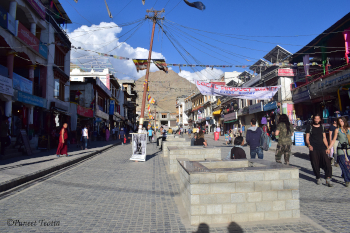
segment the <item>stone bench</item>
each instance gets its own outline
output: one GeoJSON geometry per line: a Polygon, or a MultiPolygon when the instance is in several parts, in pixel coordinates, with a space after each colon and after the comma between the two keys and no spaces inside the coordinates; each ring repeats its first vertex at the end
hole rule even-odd
{"type": "Polygon", "coordinates": [[[177,159],[180,158],[187,159],[191,161],[213,160],[221,160],[221,148],[213,147],[214,146],[204,148],[203,146],[198,146],[180,147],[176,146],[176,147],[172,146],[172,147],[168,146],[169,160],[169,167],[170,173],[174,173],[178,171],[178,165],[177,159]]]}
{"type": "Polygon", "coordinates": [[[186,161],[178,158],[181,196],[185,208],[190,218],[191,225],[197,225],[203,222],[210,224],[257,221],[300,218],[299,183],[299,170],[294,167],[258,159],[246,160],[214,161],[186,161]]]}
{"type": "Polygon", "coordinates": [[[190,141],[180,140],[182,138],[177,138],[178,140],[172,139],[174,140],[164,141],[162,143],[163,157],[168,157],[169,153],[168,147],[183,147],[187,147],[191,146],[191,142],[190,141]]]}

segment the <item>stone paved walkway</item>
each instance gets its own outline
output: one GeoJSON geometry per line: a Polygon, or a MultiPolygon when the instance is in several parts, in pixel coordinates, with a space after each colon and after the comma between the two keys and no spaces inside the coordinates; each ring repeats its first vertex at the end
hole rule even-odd
{"type": "MultiPolygon", "coordinates": [[[[307,154],[298,154],[291,158],[291,164],[300,167],[300,186],[301,212],[305,217],[293,222],[276,222],[243,224],[237,225],[233,223],[229,226],[203,226],[203,228],[188,226],[181,217],[181,209],[176,203],[176,199],[179,192],[179,186],[175,176],[167,173],[163,159],[158,152],[154,144],[149,144],[147,151],[147,162],[135,162],[129,161],[131,145],[119,145],[94,158],[51,178],[22,191],[0,200],[0,232],[162,232],[291,232],[350,232],[350,217],[347,212],[350,206],[348,202],[350,189],[345,188],[342,181],[339,168],[334,168],[335,187],[329,188],[324,185],[318,186],[314,183],[314,179],[307,154]],[[29,227],[17,226],[7,226],[15,223],[11,220],[28,221],[36,221],[36,226],[29,227]],[[41,222],[59,221],[59,226],[40,226],[41,222]],[[307,218],[313,220],[308,222],[307,218]]],[[[212,145],[222,146],[222,157],[226,157],[230,148],[225,146],[220,142],[208,141],[212,145]]],[[[274,152],[266,152],[264,159],[274,160],[274,152]]],[[[245,148],[245,152],[249,152],[249,148],[245,148]]]]}

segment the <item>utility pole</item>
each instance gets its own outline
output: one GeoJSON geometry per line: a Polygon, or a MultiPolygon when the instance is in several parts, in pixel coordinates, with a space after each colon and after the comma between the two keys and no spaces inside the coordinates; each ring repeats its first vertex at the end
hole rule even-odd
{"type": "Polygon", "coordinates": [[[164,20],[164,16],[163,18],[158,18],[158,14],[165,12],[163,8],[161,11],[157,11],[152,9],[145,12],[149,13],[153,13],[153,16],[147,15],[146,16],[147,19],[151,19],[153,22],[152,34],[151,39],[149,53],[147,67],[144,86],[142,102],[141,109],[141,114],[139,122],[139,133],[141,132],[144,120],[144,113],[146,101],[147,92],[148,88],[148,82],[150,66],[152,49],[153,45],[153,41],[154,37],[155,27],[157,20],[162,19],[164,20]]]}
{"type": "MultiPolygon", "coordinates": [[[[154,119],[154,125],[155,131],[154,129],[155,135],[156,136],[157,129],[156,126],[156,119],[157,113],[156,106],[157,106],[155,102],[155,112],[154,116],[155,114],[154,119]]],[[[156,137],[155,136],[155,138],[156,138],[156,137]]]]}

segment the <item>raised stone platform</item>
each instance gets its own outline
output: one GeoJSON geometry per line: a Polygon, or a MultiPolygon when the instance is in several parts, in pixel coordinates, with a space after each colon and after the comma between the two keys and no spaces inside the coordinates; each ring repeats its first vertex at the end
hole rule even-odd
{"type": "Polygon", "coordinates": [[[204,148],[203,146],[192,146],[186,147],[180,146],[182,147],[176,146],[168,146],[169,160],[169,167],[170,173],[174,173],[178,171],[178,163],[177,159],[179,158],[186,159],[190,161],[194,161],[215,160],[221,160],[221,148],[213,147],[214,146],[204,148]]]}
{"type": "Polygon", "coordinates": [[[272,220],[294,218],[300,218],[299,189],[299,170],[294,167],[258,159],[246,160],[214,161],[186,161],[178,158],[178,163],[180,179],[181,198],[186,209],[192,225],[197,225],[203,222],[210,224],[236,222],[242,222],[272,220]]]}
{"type": "Polygon", "coordinates": [[[173,138],[172,140],[162,141],[163,155],[164,157],[168,157],[169,153],[168,147],[187,147],[191,146],[191,142],[189,141],[185,141],[185,138],[173,138]]]}

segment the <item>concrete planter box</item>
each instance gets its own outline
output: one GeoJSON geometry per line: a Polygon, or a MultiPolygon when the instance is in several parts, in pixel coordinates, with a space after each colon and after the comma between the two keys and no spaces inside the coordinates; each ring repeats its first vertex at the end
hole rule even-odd
{"type": "Polygon", "coordinates": [[[178,171],[178,163],[177,159],[181,158],[184,159],[191,161],[217,160],[221,160],[221,148],[211,147],[204,148],[203,146],[198,146],[180,147],[178,146],[174,147],[168,146],[169,160],[169,167],[170,173],[174,173],[178,171]]]}
{"type": "Polygon", "coordinates": [[[179,148],[183,147],[187,147],[191,146],[191,142],[190,141],[180,140],[176,140],[172,139],[174,140],[164,141],[162,143],[163,157],[168,157],[169,153],[168,147],[179,147],[179,148]]]}
{"type": "Polygon", "coordinates": [[[197,225],[203,222],[210,224],[257,221],[300,218],[299,185],[299,170],[293,167],[258,159],[246,160],[216,161],[187,161],[179,159],[178,164],[180,179],[181,198],[186,209],[192,225],[197,225]]]}

